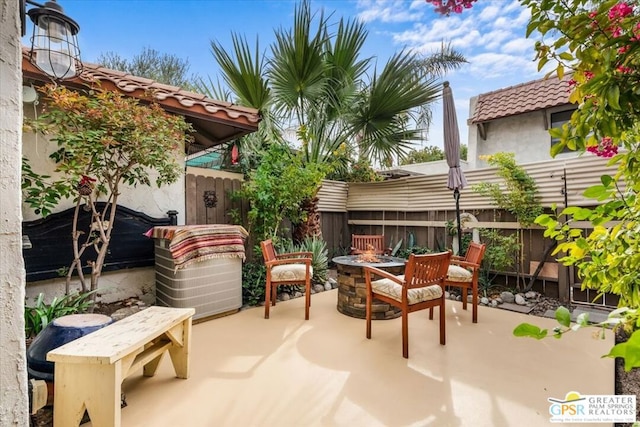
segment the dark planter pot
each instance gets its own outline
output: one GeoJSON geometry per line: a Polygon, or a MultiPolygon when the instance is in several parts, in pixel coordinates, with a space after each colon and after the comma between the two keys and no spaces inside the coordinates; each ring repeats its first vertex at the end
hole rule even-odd
{"type": "Polygon", "coordinates": [[[50,382],[54,381],[54,363],[46,361],[46,356],[49,351],[97,330],[110,324],[114,321],[109,316],[98,314],[75,314],[57,318],[50,323],[38,334],[29,347],[27,351],[27,366],[29,378],[44,380],[50,382]]]}

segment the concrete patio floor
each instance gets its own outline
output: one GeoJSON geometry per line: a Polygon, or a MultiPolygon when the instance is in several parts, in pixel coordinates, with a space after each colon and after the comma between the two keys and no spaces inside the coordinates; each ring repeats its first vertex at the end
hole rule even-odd
{"type": "Polygon", "coordinates": [[[436,320],[428,321],[428,310],[409,315],[409,360],[401,355],[400,319],[374,321],[372,340],[365,339],[365,321],[345,316],[336,310],[337,290],[312,295],[311,320],[304,321],[303,297],[279,304],[271,311],[271,319],[263,320],[263,308],[259,307],[194,325],[191,354],[191,377],[187,380],[175,379],[169,358],[165,356],[155,377],[132,376],[122,384],[128,406],[122,409],[122,426],[149,426],[368,426],[549,426],[549,397],[563,399],[570,390],[585,394],[614,394],[614,360],[600,358],[613,344],[612,333],[605,341],[593,339],[591,329],[568,334],[560,340],[548,339],[540,341],[512,336],[512,329],[523,320],[552,329],[556,321],[480,306],[478,324],[471,324],[471,313],[462,311],[460,302],[447,301],[447,346],[439,346],[436,320]]]}

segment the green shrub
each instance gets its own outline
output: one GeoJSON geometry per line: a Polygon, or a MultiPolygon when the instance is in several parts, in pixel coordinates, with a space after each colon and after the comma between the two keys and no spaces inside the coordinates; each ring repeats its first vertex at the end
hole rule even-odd
{"type": "Polygon", "coordinates": [[[243,304],[248,305],[256,305],[265,299],[266,269],[263,262],[247,262],[243,264],[242,273],[242,292],[243,304]]]}
{"type": "Polygon", "coordinates": [[[52,321],[57,318],[67,315],[87,312],[86,311],[94,304],[90,297],[97,291],[91,291],[82,293],[73,293],[59,298],[55,296],[49,305],[44,302],[44,294],[40,293],[35,302],[35,306],[30,307],[25,304],[25,333],[27,338],[34,337],[52,321]]]}
{"type": "Polygon", "coordinates": [[[420,246],[414,246],[410,248],[405,248],[398,250],[396,254],[394,255],[397,257],[408,259],[409,257],[412,253],[418,255],[426,254],[434,252],[430,249],[431,248],[420,246]]]}

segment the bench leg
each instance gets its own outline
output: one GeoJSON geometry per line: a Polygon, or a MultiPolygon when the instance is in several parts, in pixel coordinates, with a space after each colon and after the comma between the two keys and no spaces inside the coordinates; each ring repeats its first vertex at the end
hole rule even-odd
{"type": "Polygon", "coordinates": [[[78,426],[86,408],[94,427],[121,427],[121,410],[120,406],[121,396],[122,370],[120,361],[112,365],[90,364],[71,364],[56,362],[55,367],[54,406],[54,427],[69,427],[78,426]]]}
{"type": "Polygon", "coordinates": [[[169,334],[174,344],[169,348],[169,352],[175,372],[177,377],[185,379],[189,378],[189,357],[191,340],[192,322],[192,318],[187,318],[182,324],[181,346],[177,341],[176,343],[178,337],[173,337],[169,334]]]}

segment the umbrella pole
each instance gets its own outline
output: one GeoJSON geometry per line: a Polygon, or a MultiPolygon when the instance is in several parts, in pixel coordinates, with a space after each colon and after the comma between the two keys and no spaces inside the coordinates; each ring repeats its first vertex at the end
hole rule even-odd
{"type": "Polygon", "coordinates": [[[461,225],[460,212],[459,203],[460,193],[458,188],[454,189],[454,196],[456,208],[457,231],[458,245],[458,254],[459,256],[462,252],[462,229],[461,225]]]}

